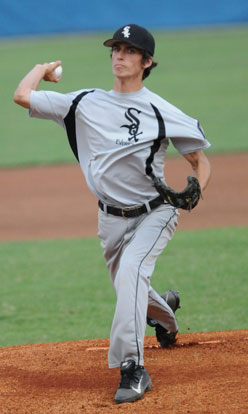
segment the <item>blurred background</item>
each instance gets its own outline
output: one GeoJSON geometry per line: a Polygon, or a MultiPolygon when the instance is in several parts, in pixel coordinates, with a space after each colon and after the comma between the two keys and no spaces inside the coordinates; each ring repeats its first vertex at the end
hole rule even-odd
{"type": "Polygon", "coordinates": [[[29,122],[28,118],[13,102],[13,93],[19,81],[35,64],[61,59],[64,71],[62,81],[57,85],[41,83],[40,88],[48,88],[63,92],[94,87],[111,89],[113,81],[108,49],[101,45],[120,26],[133,22],[143,25],[152,31],[156,39],[155,59],[159,63],[155,76],[150,76],[145,84],[187,113],[200,120],[208,137],[212,144],[210,151],[219,152],[234,151],[247,149],[248,142],[246,138],[247,69],[247,36],[248,4],[247,0],[196,1],[192,0],[170,2],[165,0],[157,0],[97,1],[46,1],[41,3],[25,0],[21,2],[15,1],[0,0],[0,41],[1,63],[0,67],[2,107],[0,114],[1,128],[1,143],[0,162],[2,166],[66,161],[70,162],[74,159],[66,141],[60,138],[61,131],[54,125],[41,121],[29,122]],[[34,140],[38,130],[43,141],[34,140]],[[17,124],[22,126],[16,129],[17,124]]]}
{"type": "MultiPolygon", "coordinates": [[[[205,229],[179,230],[170,245],[159,259],[152,282],[155,289],[178,288],[182,294],[183,305],[178,317],[181,332],[247,328],[247,226],[247,204],[245,196],[248,188],[247,172],[248,154],[247,124],[248,74],[248,0],[178,0],[173,2],[165,0],[88,1],[68,0],[35,2],[30,0],[0,0],[0,60],[1,97],[0,126],[0,323],[1,331],[0,346],[49,341],[108,337],[115,303],[115,296],[107,274],[98,239],[81,237],[89,221],[90,210],[98,210],[94,198],[89,211],[83,210],[87,189],[81,186],[82,177],[63,131],[56,124],[28,118],[28,112],[13,103],[13,95],[18,83],[35,64],[62,59],[63,75],[59,84],[41,82],[40,89],[49,89],[64,93],[85,88],[111,89],[113,81],[109,50],[101,45],[118,27],[131,23],[142,25],[152,31],[156,40],[155,60],[160,64],[145,82],[146,86],[193,117],[199,119],[212,146],[207,152],[213,166],[213,178],[204,202],[191,215],[193,223],[205,211],[205,229]],[[227,224],[216,228],[211,216],[217,209],[220,217],[229,212],[227,224]],[[66,240],[62,230],[65,221],[72,232],[66,240]],[[37,228],[44,230],[43,241],[38,240],[37,228]],[[219,165],[220,175],[215,174],[219,165]]],[[[175,151],[172,146],[169,150],[168,173],[175,167],[180,170],[175,151]]]]}
{"type": "Polygon", "coordinates": [[[201,27],[205,26],[239,24],[246,23],[248,19],[248,6],[246,0],[218,0],[199,1],[193,0],[177,0],[173,2],[165,0],[155,0],[151,1],[145,0],[131,0],[121,1],[107,0],[103,1],[97,0],[85,1],[71,0],[34,2],[30,0],[25,0],[21,2],[17,0],[1,0],[0,5],[1,9],[0,22],[0,36],[5,37],[15,36],[38,35],[108,31],[129,23],[135,22],[151,29],[174,30],[189,27],[201,27]]]}

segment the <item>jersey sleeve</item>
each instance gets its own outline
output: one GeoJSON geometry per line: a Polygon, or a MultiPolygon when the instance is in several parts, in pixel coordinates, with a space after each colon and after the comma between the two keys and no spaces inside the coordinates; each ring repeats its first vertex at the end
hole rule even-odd
{"type": "Polygon", "coordinates": [[[171,141],[173,145],[181,154],[185,154],[197,151],[198,150],[203,150],[209,148],[211,144],[210,144],[206,138],[202,128],[198,120],[194,119],[179,110],[174,112],[173,117],[167,122],[166,135],[171,141]]]}
{"type": "Polygon", "coordinates": [[[72,93],[68,94],[62,94],[57,92],[51,91],[31,91],[29,116],[41,119],[45,119],[52,120],[58,123],[62,126],[64,126],[63,120],[69,111],[71,104],[75,94],[72,93]]]}

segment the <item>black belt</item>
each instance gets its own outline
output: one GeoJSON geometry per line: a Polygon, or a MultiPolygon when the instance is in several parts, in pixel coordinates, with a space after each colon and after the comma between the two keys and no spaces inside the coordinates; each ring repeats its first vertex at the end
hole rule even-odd
{"type": "MultiPolygon", "coordinates": [[[[148,212],[148,210],[145,204],[142,205],[141,205],[130,207],[120,208],[107,205],[106,210],[107,214],[124,217],[127,218],[137,217],[143,214],[148,212]]],[[[159,196],[147,203],[149,204],[151,210],[155,209],[157,207],[163,203],[164,203],[164,200],[159,196]]],[[[98,205],[103,212],[104,210],[104,205],[99,199],[98,204],[98,205]]]]}

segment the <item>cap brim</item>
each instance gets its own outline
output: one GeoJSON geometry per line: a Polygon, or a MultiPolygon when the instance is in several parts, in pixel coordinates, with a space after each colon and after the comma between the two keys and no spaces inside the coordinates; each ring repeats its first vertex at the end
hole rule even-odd
{"type": "Polygon", "coordinates": [[[114,44],[119,43],[126,43],[140,50],[142,50],[139,46],[132,42],[127,40],[107,39],[109,40],[107,40],[102,44],[107,47],[112,47],[114,44]]]}
{"type": "Polygon", "coordinates": [[[107,47],[111,47],[116,41],[113,39],[109,39],[107,40],[102,44],[107,47]]]}

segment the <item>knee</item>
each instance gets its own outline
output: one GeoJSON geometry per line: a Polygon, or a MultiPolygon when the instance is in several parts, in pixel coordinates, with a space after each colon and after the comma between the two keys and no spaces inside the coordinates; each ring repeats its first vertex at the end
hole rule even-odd
{"type": "Polygon", "coordinates": [[[135,258],[131,257],[126,259],[124,257],[120,262],[119,271],[120,275],[123,275],[123,277],[132,277],[138,274],[139,273],[140,265],[135,258]]]}
{"type": "Polygon", "coordinates": [[[129,290],[132,286],[135,289],[137,285],[137,282],[141,282],[139,283],[145,282],[145,284],[149,286],[150,281],[149,283],[150,276],[146,274],[146,273],[140,264],[132,258],[129,259],[120,261],[120,265],[115,279],[115,286],[116,290],[119,290],[120,288],[124,289],[128,287],[129,287],[129,290]]]}

